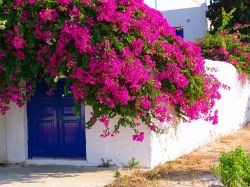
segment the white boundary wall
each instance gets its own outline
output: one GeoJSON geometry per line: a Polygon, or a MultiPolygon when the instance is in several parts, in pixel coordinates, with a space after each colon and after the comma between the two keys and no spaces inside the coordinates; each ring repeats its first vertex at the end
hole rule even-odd
{"type": "MultiPolygon", "coordinates": [[[[218,72],[213,73],[223,83],[231,87],[231,90],[221,90],[222,95],[222,99],[217,103],[216,107],[219,111],[219,125],[214,125],[200,120],[190,123],[181,123],[173,125],[165,124],[159,124],[166,127],[165,134],[160,135],[150,132],[146,127],[142,127],[145,134],[145,139],[143,143],[131,141],[133,132],[129,129],[122,129],[118,136],[111,138],[101,138],[100,135],[102,131],[103,125],[98,122],[92,130],[86,130],[86,142],[87,160],[34,159],[30,160],[27,159],[28,145],[26,107],[19,109],[12,105],[6,116],[0,118],[0,161],[7,161],[10,163],[17,163],[26,162],[26,164],[40,164],[44,165],[49,164],[67,165],[96,166],[100,163],[101,158],[108,159],[112,159],[112,163],[120,166],[127,164],[129,159],[133,157],[140,161],[141,166],[146,167],[153,167],[165,162],[176,158],[191,151],[196,148],[204,144],[212,141],[216,138],[223,135],[228,134],[241,128],[243,124],[247,123],[249,116],[248,108],[249,104],[250,88],[250,84],[247,82],[244,84],[238,81],[236,69],[230,64],[222,62],[215,62],[207,60],[206,66],[218,68],[218,72]]],[[[86,121],[90,116],[91,108],[86,106],[86,121]]]]}
{"type": "Polygon", "coordinates": [[[219,125],[212,125],[210,123],[200,120],[190,123],[181,123],[174,126],[169,126],[167,129],[165,134],[161,135],[152,134],[152,141],[151,139],[152,147],[152,158],[151,167],[165,162],[171,160],[175,159],[180,156],[190,152],[194,149],[200,146],[213,141],[220,136],[226,135],[239,129],[245,124],[249,121],[249,106],[250,86],[249,82],[242,83],[238,79],[238,74],[236,69],[230,64],[223,62],[217,62],[206,60],[206,66],[210,67],[214,67],[218,68],[218,72],[214,73],[215,75],[221,83],[228,85],[232,89],[228,90],[221,89],[221,93],[222,97],[220,101],[217,102],[216,107],[219,111],[219,125]]]}
{"type": "Polygon", "coordinates": [[[249,121],[249,106],[250,86],[249,82],[241,83],[238,79],[238,74],[236,69],[230,64],[223,62],[217,62],[206,60],[206,66],[210,67],[214,67],[218,68],[218,72],[214,73],[215,75],[221,83],[228,85],[232,89],[228,90],[221,89],[221,93],[222,97],[216,104],[215,108],[219,110],[219,124],[215,125],[211,125],[211,123],[206,122],[202,120],[195,121],[191,123],[182,123],[167,127],[165,134],[161,135],[152,134],[151,140],[152,148],[151,152],[152,156],[151,168],[152,167],[167,161],[175,159],[180,156],[190,152],[194,149],[200,146],[213,141],[220,136],[222,136],[233,132],[241,128],[245,124],[249,121]]]}
{"type": "Polygon", "coordinates": [[[5,116],[1,116],[0,119],[0,162],[2,161],[6,161],[7,157],[6,159],[6,125],[5,116]]]}

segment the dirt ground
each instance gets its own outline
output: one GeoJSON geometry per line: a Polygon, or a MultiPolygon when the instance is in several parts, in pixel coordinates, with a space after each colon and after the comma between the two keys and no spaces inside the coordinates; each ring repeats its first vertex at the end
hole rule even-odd
{"type": "Polygon", "coordinates": [[[109,187],[122,187],[126,186],[133,187],[149,186],[166,187],[204,187],[221,186],[220,179],[216,177],[211,174],[211,167],[218,164],[219,157],[222,152],[227,152],[235,149],[236,147],[241,145],[249,154],[250,152],[250,124],[248,126],[233,134],[228,136],[223,137],[214,142],[207,145],[203,146],[189,154],[185,155],[178,159],[167,163],[156,168],[152,170],[145,172],[136,171],[136,173],[129,176],[125,176],[125,183],[122,177],[109,187]]]}
{"type": "Polygon", "coordinates": [[[91,167],[84,167],[62,166],[28,166],[12,165],[14,166],[0,167],[0,186],[3,187],[101,187],[112,182],[114,173],[114,168],[106,169],[91,167]]]}
{"type": "Polygon", "coordinates": [[[200,148],[187,155],[184,156],[172,162],[166,164],[158,168],[163,171],[167,169],[168,173],[165,179],[160,180],[160,187],[166,186],[183,185],[188,186],[188,183],[191,183],[190,186],[206,186],[221,185],[218,179],[211,175],[211,167],[218,164],[219,157],[222,152],[227,152],[233,150],[237,147],[241,145],[249,154],[250,152],[250,125],[247,127],[242,129],[238,132],[228,136],[221,138],[214,142],[200,148]]]}

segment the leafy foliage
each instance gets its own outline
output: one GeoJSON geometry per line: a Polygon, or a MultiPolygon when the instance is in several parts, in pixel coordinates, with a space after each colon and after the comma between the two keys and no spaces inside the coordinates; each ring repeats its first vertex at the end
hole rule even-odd
{"type": "Polygon", "coordinates": [[[220,31],[222,31],[226,28],[227,24],[228,26],[233,17],[233,13],[235,12],[236,8],[232,9],[229,13],[226,12],[222,6],[222,22],[219,28],[217,29],[220,31]]]}
{"type": "Polygon", "coordinates": [[[162,132],[151,120],[155,118],[162,122],[167,122],[171,120],[171,114],[168,107],[174,108],[178,116],[187,120],[194,120],[202,118],[215,124],[217,123],[217,111],[212,110],[216,99],[220,98],[219,90],[220,84],[215,77],[206,73],[204,66],[204,60],[201,56],[200,48],[189,42],[185,42],[182,38],[175,35],[175,29],[170,26],[161,13],[145,5],[142,0],[23,0],[10,1],[3,0],[0,6],[0,89],[0,111],[3,115],[8,109],[9,103],[14,102],[20,107],[35,93],[37,82],[47,81],[53,92],[61,78],[66,82],[65,93],[72,94],[77,103],[75,108],[79,108],[81,104],[90,105],[93,109],[92,117],[85,125],[89,129],[99,121],[104,124],[105,129],[102,135],[103,137],[116,135],[122,127],[131,127],[135,133],[133,140],[141,142],[144,138],[144,133],[139,131],[138,127],[143,122],[152,130],[156,132],[162,132]],[[109,119],[117,116],[121,117],[113,129],[110,125],[109,119]]]}
{"type": "MultiPolygon", "coordinates": [[[[242,39],[242,37],[246,37],[239,32],[239,28],[244,27],[250,27],[250,26],[243,26],[239,24],[235,25],[234,29],[234,33],[231,33],[227,30],[225,30],[233,16],[232,15],[235,9],[227,13],[222,8],[222,18],[223,16],[222,24],[219,29],[215,34],[207,33],[204,37],[197,41],[197,43],[202,49],[202,54],[205,58],[222,61],[228,62],[234,65],[240,73],[240,78],[244,79],[248,73],[248,76],[250,73],[250,44],[246,42],[242,42],[245,38],[242,39]]],[[[246,36],[250,37],[250,35],[246,36]]]]}
{"type": "MultiPolygon", "coordinates": [[[[212,29],[212,33],[214,33],[218,31],[222,24],[223,18],[221,14],[223,7],[226,12],[229,12],[233,10],[234,10],[233,17],[227,25],[225,29],[230,30],[234,25],[238,23],[241,24],[250,24],[250,18],[249,20],[250,14],[250,1],[248,0],[237,0],[231,1],[233,0],[213,0],[212,4],[208,6],[208,10],[206,14],[206,15],[209,19],[211,21],[212,29]]],[[[241,32],[244,34],[248,34],[250,33],[250,29],[249,27],[247,28],[242,28],[241,32]]]]}
{"type": "Polygon", "coordinates": [[[237,32],[233,34],[228,34],[230,33],[226,31],[222,31],[213,35],[212,35],[208,33],[196,43],[202,47],[202,54],[205,58],[215,60],[228,62],[234,65],[241,74],[250,74],[250,46],[248,43],[242,42],[240,40],[240,34],[241,33],[237,32]]]}
{"type": "Polygon", "coordinates": [[[114,174],[114,177],[116,180],[120,178],[121,176],[121,172],[118,170],[116,170],[114,174]]]}
{"type": "Polygon", "coordinates": [[[221,178],[223,185],[224,185],[228,187],[234,187],[238,186],[247,187],[250,185],[250,155],[249,155],[240,147],[239,147],[235,150],[227,153],[223,153],[220,157],[220,161],[219,166],[214,167],[212,170],[214,174],[219,175],[223,178],[221,178]]]}
{"type": "Polygon", "coordinates": [[[139,161],[137,161],[133,156],[133,158],[129,160],[128,165],[129,170],[130,169],[134,169],[139,167],[139,161]]]}

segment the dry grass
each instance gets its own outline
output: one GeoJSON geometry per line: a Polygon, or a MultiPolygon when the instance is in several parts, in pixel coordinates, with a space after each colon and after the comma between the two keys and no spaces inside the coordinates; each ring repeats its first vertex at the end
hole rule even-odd
{"type": "Polygon", "coordinates": [[[198,149],[187,155],[183,156],[176,160],[168,162],[163,165],[159,166],[152,170],[144,172],[142,171],[138,171],[134,172],[130,175],[125,175],[118,179],[111,185],[108,187],[150,187],[157,186],[158,181],[164,181],[166,184],[170,181],[182,181],[186,180],[193,181],[198,181],[200,177],[206,175],[211,174],[211,167],[218,164],[219,157],[222,152],[230,151],[241,145],[250,154],[250,125],[247,127],[242,129],[238,132],[228,136],[221,138],[216,141],[198,149]]]}
{"type": "Polygon", "coordinates": [[[155,187],[157,186],[157,182],[156,181],[147,179],[144,175],[144,172],[137,170],[135,171],[131,171],[133,172],[129,175],[127,174],[115,180],[113,184],[106,186],[107,187],[155,187]]]}

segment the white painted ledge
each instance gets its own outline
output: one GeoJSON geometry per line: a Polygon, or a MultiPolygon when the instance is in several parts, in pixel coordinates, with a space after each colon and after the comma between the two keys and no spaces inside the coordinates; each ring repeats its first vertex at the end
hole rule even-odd
{"type": "Polygon", "coordinates": [[[79,166],[92,166],[85,160],[78,160],[62,159],[46,159],[40,158],[42,159],[36,158],[34,159],[29,159],[25,161],[25,165],[58,165],[79,166]]]}

